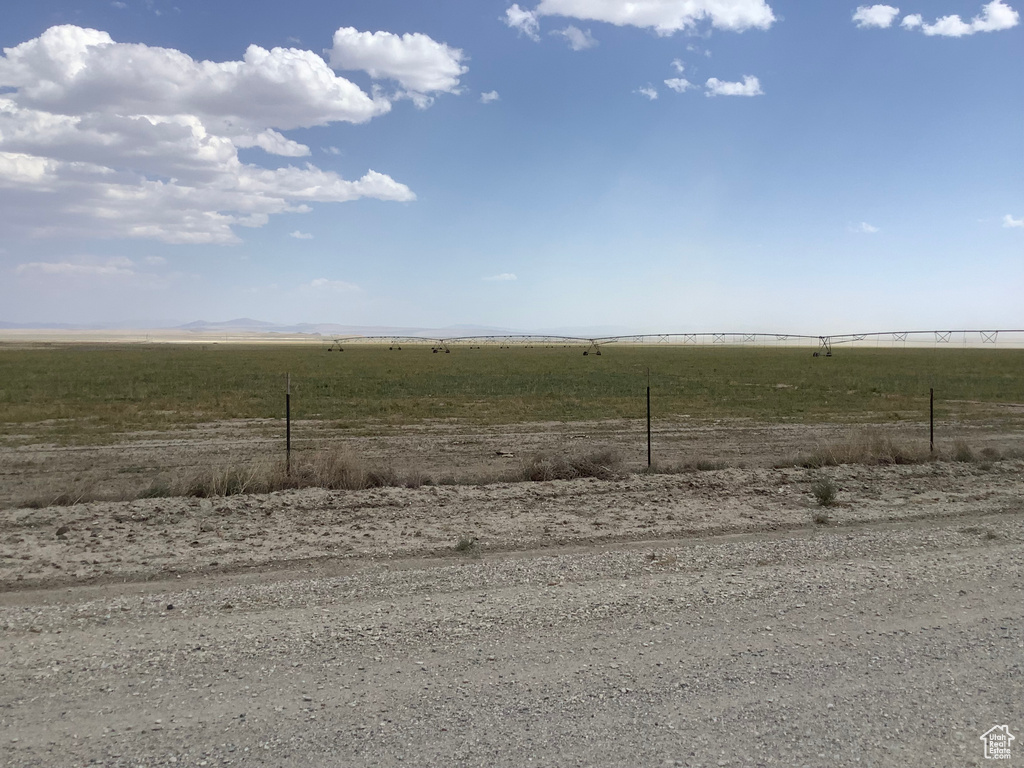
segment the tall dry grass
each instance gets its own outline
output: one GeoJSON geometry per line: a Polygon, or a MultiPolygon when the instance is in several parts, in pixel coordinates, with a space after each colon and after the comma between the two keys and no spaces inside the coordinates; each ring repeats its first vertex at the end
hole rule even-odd
{"type": "Polygon", "coordinates": [[[798,457],[791,462],[786,462],[780,465],[798,466],[811,469],[848,464],[879,465],[895,465],[918,464],[928,461],[933,457],[927,449],[911,444],[907,441],[876,433],[866,432],[845,441],[830,442],[819,446],[809,453],[798,457]]]}
{"type": "MultiPolygon", "coordinates": [[[[364,460],[344,449],[330,449],[303,456],[297,456],[289,469],[283,461],[258,461],[245,465],[202,469],[165,486],[167,496],[205,497],[268,493],[283,490],[315,487],[333,490],[361,490],[369,488],[396,486],[414,487],[423,484],[425,478],[418,472],[407,477],[401,476],[390,467],[372,467],[364,460]]],[[[160,486],[150,490],[160,491],[160,486]]]]}

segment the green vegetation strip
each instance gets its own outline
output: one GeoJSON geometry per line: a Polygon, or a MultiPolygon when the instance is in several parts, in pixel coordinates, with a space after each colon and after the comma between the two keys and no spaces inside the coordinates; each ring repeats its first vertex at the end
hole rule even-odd
{"type": "Polygon", "coordinates": [[[582,355],[583,347],[475,348],[453,347],[450,354],[432,352],[430,346],[348,346],[343,353],[313,346],[143,345],[69,345],[38,348],[0,347],[0,434],[11,436],[30,428],[68,442],[100,440],[117,432],[165,429],[227,419],[283,418],[285,372],[291,373],[293,419],[321,419],[343,428],[399,426],[442,419],[477,425],[541,421],[573,421],[643,417],[648,367],[656,419],[687,414],[695,418],[749,418],[769,422],[874,422],[905,418],[919,421],[927,417],[929,387],[935,387],[941,414],[991,418],[991,403],[1024,403],[1024,350],[951,349],[927,350],[839,348],[832,358],[814,358],[810,349],[777,348],[609,346],[599,355],[582,355]]]}

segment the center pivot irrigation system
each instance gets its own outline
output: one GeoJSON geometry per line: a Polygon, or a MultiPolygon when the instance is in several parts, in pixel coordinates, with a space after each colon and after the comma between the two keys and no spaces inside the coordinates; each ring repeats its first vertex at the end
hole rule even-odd
{"type": "Polygon", "coordinates": [[[832,357],[834,346],[843,344],[860,347],[924,347],[933,348],[959,346],[968,348],[983,347],[1024,348],[1024,330],[954,330],[898,331],[827,335],[721,332],[625,335],[590,338],[565,336],[518,334],[440,338],[420,336],[346,336],[325,340],[328,351],[344,351],[345,346],[364,345],[386,345],[392,350],[401,350],[403,346],[430,346],[433,353],[450,353],[453,347],[478,348],[583,347],[583,355],[602,355],[602,347],[614,345],[653,346],[740,346],[763,347],[815,347],[814,356],[832,357]]]}

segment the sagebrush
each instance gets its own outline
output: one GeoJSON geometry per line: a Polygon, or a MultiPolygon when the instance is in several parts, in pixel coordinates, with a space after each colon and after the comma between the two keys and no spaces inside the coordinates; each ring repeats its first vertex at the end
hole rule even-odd
{"type": "Polygon", "coordinates": [[[609,449],[561,454],[547,453],[538,453],[523,463],[520,473],[514,479],[535,481],[570,480],[584,478],[613,479],[621,474],[622,460],[618,453],[609,449]]]}

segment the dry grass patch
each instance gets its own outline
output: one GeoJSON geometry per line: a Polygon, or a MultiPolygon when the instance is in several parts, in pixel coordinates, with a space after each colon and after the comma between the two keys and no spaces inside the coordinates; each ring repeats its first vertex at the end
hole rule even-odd
{"type": "Polygon", "coordinates": [[[799,457],[789,465],[813,469],[848,464],[881,465],[904,465],[924,463],[931,459],[930,452],[889,436],[867,433],[851,441],[830,443],[822,446],[807,455],[799,457]]]}
{"type": "Polygon", "coordinates": [[[721,470],[729,466],[726,462],[709,459],[694,459],[678,464],[665,464],[655,463],[651,467],[642,469],[641,474],[664,474],[668,475],[721,470]]]}
{"type": "Polygon", "coordinates": [[[333,449],[295,458],[289,470],[284,461],[259,461],[246,465],[204,469],[170,484],[150,487],[143,495],[152,497],[156,495],[206,497],[269,493],[288,489],[311,488],[322,488],[330,490],[361,490],[371,488],[403,486],[416,487],[424,483],[424,476],[419,472],[406,478],[401,476],[390,467],[372,467],[346,450],[333,449]]]}
{"type": "Polygon", "coordinates": [[[595,451],[564,454],[540,453],[524,462],[518,474],[512,479],[535,481],[570,480],[583,478],[613,479],[621,475],[622,459],[614,450],[604,449],[595,451]]]}

